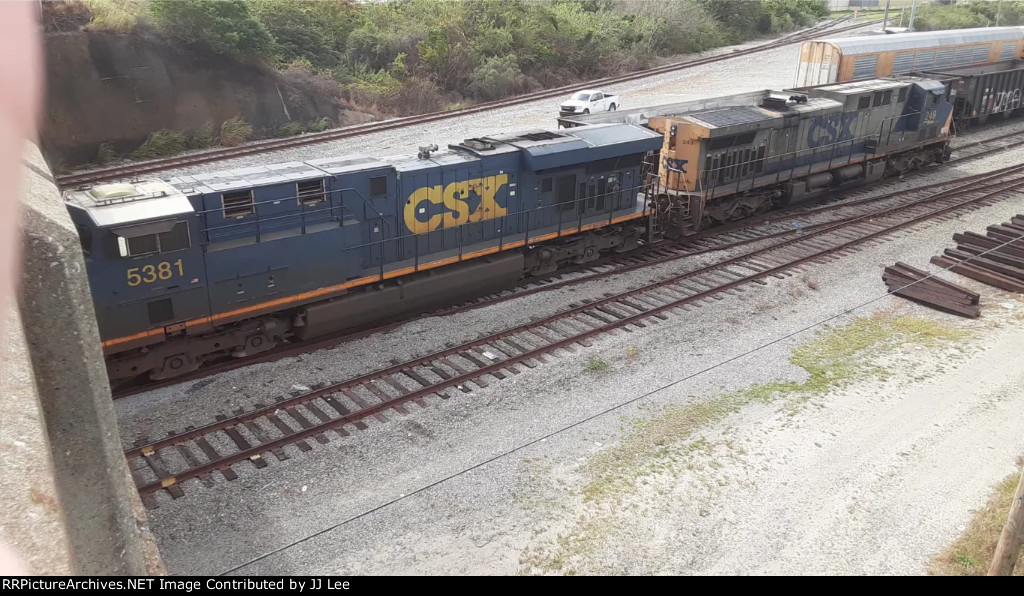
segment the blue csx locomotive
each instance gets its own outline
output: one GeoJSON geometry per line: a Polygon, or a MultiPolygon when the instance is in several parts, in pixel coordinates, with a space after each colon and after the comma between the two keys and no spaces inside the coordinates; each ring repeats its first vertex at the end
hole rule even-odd
{"type": "Polygon", "coordinates": [[[650,121],[653,130],[626,124],[595,125],[557,132],[541,131],[471,139],[436,154],[436,147],[422,148],[418,156],[391,159],[351,156],[263,166],[156,181],[98,186],[66,192],[65,202],[80,233],[110,378],[115,381],[145,375],[156,380],[177,376],[214,359],[259,353],[291,339],[306,339],[404,312],[421,311],[469,295],[490,293],[523,277],[552,271],[564,264],[588,262],[604,252],[630,250],[653,233],[674,236],[841,186],[860,183],[945,158],[951,109],[942,84],[918,78],[835,85],[797,95],[766,92],[752,105],[718,107],[650,121]]]}
{"type": "Polygon", "coordinates": [[[458,296],[493,292],[527,275],[552,271],[564,262],[588,262],[604,251],[634,249],[646,230],[644,207],[638,196],[643,158],[662,144],[660,134],[629,125],[607,125],[566,133],[544,131],[470,139],[437,155],[424,147],[418,156],[383,160],[367,156],[349,156],[264,166],[132,184],[111,184],[65,193],[66,204],[81,238],[111,380],[147,375],[158,380],[193,370],[209,359],[263,352],[290,338],[305,339],[401,313],[444,304],[458,296]]]}

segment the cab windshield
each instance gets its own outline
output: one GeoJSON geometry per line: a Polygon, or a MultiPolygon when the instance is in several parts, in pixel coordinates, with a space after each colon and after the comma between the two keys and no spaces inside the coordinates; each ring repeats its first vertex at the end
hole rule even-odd
{"type": "Polygon", "coordinates": [[[572,98],[574,100],[583,101],[587,101],[590,99],[591,95],[588,93],[581,93],[583,92],[575,94],[572,98]]]}

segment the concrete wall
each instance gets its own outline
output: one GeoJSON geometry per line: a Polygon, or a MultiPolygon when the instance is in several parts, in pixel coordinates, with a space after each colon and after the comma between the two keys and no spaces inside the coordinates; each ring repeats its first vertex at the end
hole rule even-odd
{"type": "Polygon", "coordinates": [[[145,514],[126,469],[109,389],[80,244],[51,175],[38,149],[33,144],[25,153],[22,199],[22,275],[17,314],[11,315],[0,387],[0,411],[4,412],[2,427],[0,489],[7,510],[0,514],[0,540],[14,547],[35,573],[64,573],[134,575],[162,573],[162,566],[146,526],[145,514]]]}

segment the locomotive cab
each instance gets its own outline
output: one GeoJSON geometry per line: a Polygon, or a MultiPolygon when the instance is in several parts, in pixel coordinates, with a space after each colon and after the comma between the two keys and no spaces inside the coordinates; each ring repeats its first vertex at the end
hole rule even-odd
{"type": "MultiPolygon", "coordinates": [[[[106,355],[162,342],[167,336],[185,333],[184,321],[209,315],[205,289],[205,274],[195,211],[188,198],[172,186],[162,181],[148,181],[143,183],[119,183],[80,189],[66,193],[65,201],[80,238],[93,296],[99,330],[106,355]]],[[[188,366],[187,361],[180,361],[178,366],[188,366]]]]}

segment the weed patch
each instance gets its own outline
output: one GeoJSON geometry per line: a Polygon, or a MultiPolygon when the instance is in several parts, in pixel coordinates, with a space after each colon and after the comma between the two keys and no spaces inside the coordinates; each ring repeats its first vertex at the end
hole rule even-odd
{"type": "Polygon", "coordinates": [[[108,142],[104,142],[99,145],[97,152],[97,164],[102,165],[107,165],[117,160],[118,155],[113,145],[108,142]]]}
{"type": "Polygon", "coordinates": [[[154,159],[172,156],[180,153],[187,149],[190,141],[184,132],[172,130],[161,130],[150,134],[146,141],[133,153],[133,157],[141,159],[154,159]]]}
{"type": "MultiPolygon", "coordinates": [[[[1009,476],[999,483],[984,506],[976,511],[973,518],[964,532],[953,544],[933,559],[929,571],[933,575],[976,576],[985,575],[995,550],[996,545],[1006,521],[1020,475],[1016,473],[1009,476]]],[[[1024,550],[1022,550],[1014,568],[1013,576],[1024,576],[1024,550]]]]}
{"type": "Polygon", "coordinates": [[[222,124],[220,138],[221,145],[228,147],[236,146],[253,139],[253,128],[245,119],[240,116],[236,116],[227,120],[222,124]]]}
{"type": "MultiPolygon", "coordinates": [[[[718,395],[706,400],[666,407],[654,416],[633,420],[625,437],[617,444],[595,454],[580,469],[585,478],[581,496],[592,512],[603,512],[596,518],[603,521],[596,526],[586,513],[569,532],[565,533],[541,556],[534,552],[528,563],[542,569],[580,569],[580,556],[603,548],[615,523],[607,514],[621,505],[654,475],[674,475],[692,464],[692,455],[713,456],[714,447],[705,437],[694,437],[695,432],[753,404],[777,402],[782,399],[805,400],[859,380],[885,373],[875,362],[878,357],[907,344],[927,347],[966,339],[969,334],[928,319],[878,316],[857,319],[848,324],[827,329],[792,352],[789,361],[806,372],[805,380],[777,380],[718,395]]],[[[702,507],[699,513],[703,518],[711,513],[702,507]]],[[[712,460],[710,468],[720,467],[712,460]]]]}

